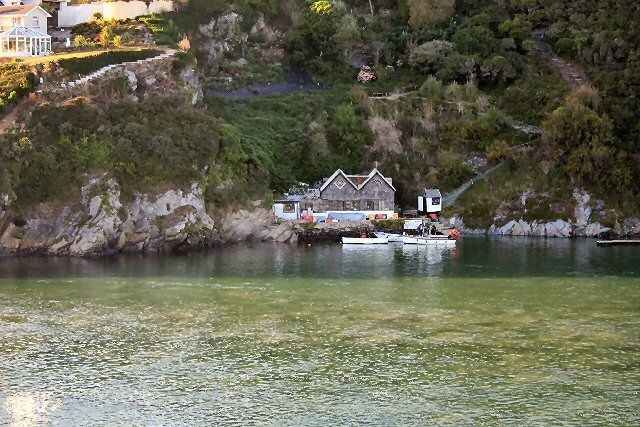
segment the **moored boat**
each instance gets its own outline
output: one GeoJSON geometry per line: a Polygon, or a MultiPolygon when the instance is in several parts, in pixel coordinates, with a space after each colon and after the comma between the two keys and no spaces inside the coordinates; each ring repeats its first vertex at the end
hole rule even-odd
{"type": "Polygon", "coordinates": [[[414,245],[455,245],[457,240],[447,237],[449,236],[403,236],[402,239],[403,244],[414,245]]]}
{"type": "Polygon", "coordinates": [[[389,241],[389,239],[385,237],[384,238],[378,237],[355,237],[357,238],[349,237],[342,237],[342,244],[366,244],[364,245],[372,244],[387,244],[389,241]]]}
{"type": "Polygon", "coordinates": [[[389,233],[381,232],[376,232],[374,233],[377,238],[387,238],[389,243],[398,242],[402,242],[402,237],[404,237],[400,234],[389,233]]]}

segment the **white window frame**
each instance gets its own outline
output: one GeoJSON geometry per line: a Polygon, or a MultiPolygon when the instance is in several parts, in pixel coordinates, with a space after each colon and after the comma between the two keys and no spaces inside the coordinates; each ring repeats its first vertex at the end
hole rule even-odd
{"type": "Polygon", "coordinates": [[[35,16],[32,18],[33,22],[33,28],[40,28],[39,23],[39,18],[36,16],[35,16]]]}

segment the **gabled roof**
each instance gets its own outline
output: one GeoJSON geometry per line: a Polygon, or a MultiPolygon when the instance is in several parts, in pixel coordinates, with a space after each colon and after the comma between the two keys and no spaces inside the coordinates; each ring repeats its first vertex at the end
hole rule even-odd
{"type": "Polygon", "coordinates": [[[43,9],[43,8],[36,4],[29,5],[24,5],[4,6],[0,6],[0,16],[4,17],[7,16],[17,17],[22,16],[26,16],[35,9],[39,9],[43,11],[48,16],[46,17],[51,17],[51,15],[43,9]]]}
{"type": "Polygon", "coordinates": [[[350,184],[357,190],[358,188],[341,169],[337,169],[332,176],[328,178],[320,188],[320,192],[324,191],[327,186],[339,175],[342,175],[349,184],[350,184]]]}
{"type": "Polygon", "coordinates": [[[47,34],[36,30],[31,28],[21,27],[16,27],[11,29],[1,33],[0,32],[0,36],[9,36],[28,37],[32,37],[43,38],[52,37],[47,34]]]}
{"type": "Polygon", "coordinates": [[[391,182],[378,171],[376,167],[367,175],[346,175],[340,168],[330,177],[324,182],[319,191],[321,192],[339,175],[343,176],[346,181],[347,182],[352,185],[354,189],[359,190],[363,188],[373,177],[377,176],[381,177],[384,182],[395,191],[396,191],[395,187],[391,183],[391,182]],[[352,178],[367,178],[360,185],[356,185],[352,180],[352,178]]]}
{"type": "Polygon", "coordinates": [[[380,176],[383,180],[388,185],[395,191],[396,191],[395,187],[389,182],[387,178],[378,171],[375,167],[370,173],[367,179],[361,184],[359,188],[363,188],[375,175],[380,176]]]}

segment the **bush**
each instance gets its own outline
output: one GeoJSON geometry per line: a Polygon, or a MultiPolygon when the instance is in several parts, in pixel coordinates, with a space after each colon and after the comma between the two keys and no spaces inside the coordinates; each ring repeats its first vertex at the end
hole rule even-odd
{"type": "Polygon", "coordinates": [[[420,88],[420,93],[421,95],[436,101],[442,99],[444,91],[442,82],[432,76],[428,77],[420,88]]]}
{"type": "Polygon", "coordinates": [[[138,19],[145,24],[145,26],[152,32],[155,42],[161,45],[176,46],[181,39],[180,33],[171,19],[169,18],[173,14],[164,14],[162,15],[155,15],[139,17],[138,19]]]}
{"type": "Polygon", "coordinates": [[[18,62],[8,62],[6,63],[0,63],[0,113],[8,104],[15,102],[20,98],[26,95],[32,91],[36,83],[36,77],[27,66],[23,65],[18,62]]]}
{"type": "Polygon", "coordinates": [[[427,72],[435,72],[443,67],[441,66],[447,58],[455,52],[455,45],[451,42],[440,40],[434,40],[420,45],[411,52],[409,56],[409,62],[411,66],[427,72]]]}
{"type": "Polygon", "coordinates": [[[487,157],[489,161],[492,165],[496,164],[506,159],[510,156],[510,148],[506,141],[502,140],[496,140],[487,147],[486,152],[487,157]]]}

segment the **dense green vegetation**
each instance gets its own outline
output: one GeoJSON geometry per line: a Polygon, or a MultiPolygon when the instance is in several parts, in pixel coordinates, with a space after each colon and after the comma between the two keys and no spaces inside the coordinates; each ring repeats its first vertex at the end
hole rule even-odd
{"type": "MultiPolygon", "coordinates": [[[[84,170],[106,168],[128,188],[142,188],[156,181],[203,180],[211,201],[227,203],[223,192],[211,189],[229,187],[227,181],[239,184],[241,196],[251,180],[257,195],[267,188],[280,193],[299,181],[314,183],[338,168],[358,173],[376,166],[394,179],[400,206],[413,206],[415,197],[424,187],[437,186],[446,192],[460,185],[479,171],[506,159],[512,163],[461,199],[455,208],[476,226],[511,215],[548,217],[569,215],[572,188],[582,187],[622,211],[633,212],[639,209],[640,179],[639,117],[638,6],[630,0],[607,0],[604,8],[591,1],[517,0],[498,2],[487,0],[285,0],[190,0],[176,12],[141,19],[161,43],[174,45],[185,38],[191,49],[178,58],[176,68],[197,64],[210,87],[227,90],[255,82],[281,79],[288,61],[302,68],[332,89],[308,93],[237,101],[209,97],[206,110],[187,109],[194,117],[193,129],[212,128],[211,140],[228,141],[226,155],[202,151],[190,141],[197,135],[153,102],[137,106],[113,105],[97,116],[98,126],[80,131],[66,125],[68,138],[108,141],[101,162],[75,163],[70,171],[54,172],[70,182],[84,170]],[[555,52],[584,66],[596,89],[572,89],[538,52],[542,42],[551,45],[555,52]],[[131,108],[139,126],[134,133],[154,141],[149,148],[113,130],[125,124],[108,112],[131,108]],[[208,35],[202,26],[232,11],[240,16],[238,27],[220,34],[215,27],[208,35]],[[267,41],[263,35],[249,32],[262,16],[271,29],[281,31],[285,36],[267,41]],[[513,130],[509,125],[514,120],[542,126],[544,137],[513,130]],[[233,45],[227,50],[212,53],[212,41],[216,36],[233,45]],[[181,130],[165,141],[156,127],[181,130]],[[522,193],[538,194],[526,209],[522,209],[522,193]],[[134,160],[121,168],[115,150],[134,160]],[[180,169],[175,175],[165,172],[167,158],[180,169]],[[221,159],[212,178],[206,165],[221,159]],[[162,121],[143,117],[155,113],[162,121]],[[372,96],[381,92],[394,96],[372,96]],[[525,144],[529,149],[513,149],[525,144]]],[[[16,193],[35,202],[56,196],[44,183],[41,191],[23,194],[21,185],[37,185],[38,179],[5,165],[5,175],[16,193]]],[[[33,134],[8,136],[7,146],[18,144],[24,136],[36,146],[56,150],[65,135],[41,133],[34,126],[33,134]]],[[[89,107],[51,107],[46,114],[60,115],[53,125],[60,130],[67,114],[93,117],[89,107]]],[[[49,162],[69,155],[63,145],[59,153],[48,157],[49,162]]],[[[13,165],[10,154],[3,161],[13,165]]]]}
{"type": "Polygon", "coordinates": [[[245,179],[251,172],[233,129],[223,122],[199,110],[178,102],[164,99],[137,104],[114,103],[103,108],[79,99],[74,103],[63,106],[44,106],[35,110],[28,130],[14,132],[0,136],[0,184],[2,193],[17,197],[16,205],[19,209],[44,200],[66,199],[73,196],[69,189],[78,189],[84,173],[106,171],[118,181],[125,195],[154,188],[164,183],[186,185],[195,180],[201,183],[211,201],[221,197],[242,198],[249,186],[245,179]],[[229,191],[220,196],[217,186],[223,183],[229,191]]]}
{"type": "Polygon", "coordinates": [[[135,50],[115,51],[103,52],[95,55],[85,56],[77,58],[71,58],[61,59],[57,61],[60,67],[64,69],[71,76],[87,75],[99,69],[108,65],[135,61],[150,58],[158,55],[162,52],[154,49],[144,49],[142,50],[135,50]]]}
{"type": "Polygon", "coordinates": [[[13,103],[16,103],[20,98],[32,91],[35,83],[35,76],[32,72],[29,67],[14,61],[12,62],[0,63],[0,115],[13,103]]]}
{"type": "Polygon", "coordinates": [[[139,17],[138,19],[145,24],[152,34],[156,43],[163,45],[176,46],[180,39],[180,34],[173,21],[162,15],[153,15],[149,16],[139,17]]]}

